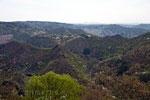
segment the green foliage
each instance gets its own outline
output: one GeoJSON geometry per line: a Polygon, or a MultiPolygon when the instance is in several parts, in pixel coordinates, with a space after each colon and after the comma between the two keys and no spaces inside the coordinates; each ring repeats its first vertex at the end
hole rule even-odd
{"type": "Polygon", "coordinates": [[[43,98],[44,100],[48,99],[55,100],[64,100],[61,98],[64,98],[68,100],[80,100],[80,94],[85,90],[84,86],[78,84],[76,79],[71,78],[69,75],[64,75],[66,74],[61,75],[53,73],[54,72],[50,72],[42,76],[35,76],[31,77],[29,81],[27,82],[26,87],[27,88],[26,97],[27,100],[40,100],[38,99],[43,98]]]}
{"type": "Polygon", "coordinates": [[[121,75],[128,70],[129,66],[129,63],[127,61],[123,61],[122,59],[121,66],[118,70],[118,75],[121,75]]]}
{"type": "Polygon", "coordinates": [[[112,91],[113,94],[116,98],[116,100],[149,100],[150,94],[150,90],[149,92],[150,87],[149,85],[139,81],[137,77],[127,76],[118,77],[114,77],[106,76],[101,74],[96,76],[96,80],[95,80],[97,85],[102,85],[108,90],[112,91]]]}
{"type": "Polygon", "coordinates": [[[150,82],[150,73],[144,73],[146,74],[142,74],[138,75],[138,76],[140,80],[140,81],[145,82],[150,82]]]}
{"type": "MultiPolygon", "coordinates": [[[[0,22],[0,35],[4,35],[11,34],[13,35],[13,39],[20,41],[24,41],[23,42],[27,41],[31,37],[36,35],[45,34],[58,34],[56,35],[61,34],[63,35],[68,34],[74,34],[78,35],[82,34],[86,34],[86,32],[82,31],[84,30],[69,28],[74,25],[70,24],[61,23],[49,22],[37,22],[30,21],[26,22],[0,22]]],[[[45,46],[44,43],[43,45],[45,46]]]]}
{"type": "Polygon", "coordinates": [[[1,77],[0,78],[0,100],[22,100],[23,98],[22,97],[18,95],[20,91],[19,86],[18,88],[17,84],[10,80],[8,81],[4,81],[5,79],[1,77]]]}
{"type": "Polygon", "coordinates": [[[40,36],[33,36],[35,37],[31,37],[31,38],[27,40],[27,43],[31,44],[36,47],[41,48],[52,48],[56,46],[58,44],[56,42],[51,39],[47,37],[42,36],[44,37],[40,36]]]}
{"type": "Polygon", "coordinates": [[[112,94],[111,91],[104,89],[100,86],[97,85],[93,82],[88,82],[87,89],[88,90],[84,92],[81,96],[82,100],[114,100],[116,99],[112,98],[112,94]]]}
{"type": "Polygon", "coordinates": [[[77,54],[82,54],[86,55],[84,56],[89,55],[90,58],[97,58],[99,60],[103,60],[117,55],[121,53],[122,52],[124,51],[120,49],[120,46],[125,43],[128,39],[126,38],[121,37],[121,36],[105,37],[101,38],[103,37],[90,36],[92,37],[86,38],[81,38],[83,37],[75,39],[65,44],[65,47],[69,50],[77,54]]]}
{"type": "Polygon", "coordinates": [[[90,53],[90,49],[86,48],[85,48],[83,52],[84,55],[89,55],[90,53]]]}
{"type": "MultiPolygon", "coordinates": [[[[83,35],[75,34],[76,30],[70,30],[65,28],[58,28],[61,30],[54,29],[53,32],[64,32],[64,34],[67,30],[70,32],[66,34],[68,35],[58,34],[53,35],[48,34],[39,36],[32,37],[30,41],[28,40],[29,43],[40,48],[45,48],[45,49],[38,49],[29,45],[24,43],[12,42],[0,46],[0,75],[5,76],[4,80],[9,78],[16,82],[20,86],[24,86],[24,82],[32,75],[39,75],[47,73],[45,72],[53,71],[60,74],[66,73],[71,75],[73,77],[78,79],[80,83],[87,85],[87,77],[89,80],[88,74],[93,77],[94,77],[96,73],[100,73],[111,76],[103,76],[98,79],[99,83],[98,82],[97,86],[105,86],[101,89],[89,88],[87,92],[83,96],[83,100],[87,100],[89,99],[94,100],[98,100],[95,98],[100,98],[105,95],[111,98],[114,95],[121,100],[124,99],[129,99],[133,100],[135,98],[138,100],[148,100],[150,95],[149,90],[150,89],[149,85],[150,77],[149,73],[150,69],[149,64],[150,66],[150,34],[148,33],[144,35],[130,39],[124,38],[118,35],[110,37],[99,37],[93,36],[87,37],[83,35]],[[75,53],[75,54],[70,53],[61,46],[57,46],[52,49],[47,49],[45,47],[52,47],[56,44],[51,41],[56,40],[60,43],[64,44],[67,49],[75,53]],[[133,75],[139,77],[139,80],[131,76],[133,75]],[[109,94],[108,91],[112,91],[113,95],[109,94]],[[71,31],[75,35],[70,35],[71,31]],[[122,76],[124,75],[131,75],[129,76],[122,76]],[[83,56],[83,59],[79,58],[83,56]],[[76,54],[79,54],[78,57],[76,54]]],[[[76,100],[80,99],[79,96],[82,92],[82,86],[79,85],[76,80],[67,75],[59,75],[51,72],[42,76],[33,76],[27,84],[26,100],[37,100],[45,99],[44,100],[51,98],[53,100],[59,99],[60,100],[67,99],[72,100],[76,100]]],[[[18,100],[15,98],[20,98],[19,94],[17,89],[6,86],[2,86],[0,90],[0,95],[1,95],[9,100],[18,100]],[[16,90],[15,95],[13,94],[16,90]]],[[[29,34],[25,33],[28,31],[21,30],[14,34],[14,38],[23,39],[19,37],[25,37],[24,42],[28,37],[28,35],[33,35],[34,31],[29,34]]],[[[3,31],[2,34],[6,34],[3,31]]]]}
{"type": "Polygon", "coordinates": [[[80,34],[78,35],[83,34],[84,34],[86,33],[82,30],[78,29],[74,29],[70,28],[61,27],[59,28],[53,29],[48,31],[48,33],[53,34],[80,34]]]}

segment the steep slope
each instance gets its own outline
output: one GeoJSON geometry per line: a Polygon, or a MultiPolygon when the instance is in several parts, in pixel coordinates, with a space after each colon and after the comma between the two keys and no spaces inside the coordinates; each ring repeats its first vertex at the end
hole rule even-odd
{"type": "Polygon", "coordinates": [[[90,58],[88,70],[89,72],[92,76],[96,73],[104,73],[107,75],[121,75],[125,74],[129,75],[133,75],[137,73],[139,73],[139,74],[144,72],[149,73],[150,69],[149,68],[150,64],[149,63],[150,61],[149,56],[150,50],[149,52],[150,46],[150,33],[146,33],[146,34],[133,38],[130,39],[124,38],[118,35],[117,36],[105,37],[97,37],[79,38],[71,41],[65,44],[65,47],[72,52],[78,54],[84,58],[88,59],[89,60],[90,58]],[[93,60],[96,58],[98,60],[93,60]]]}
{"type": "Polygon", "coordinates": [[[126,38],[124,38],[118,35],[115,36],[109,37],[95,37],[97,36],[87,37],[83,38],[83,37],[75,39],[65,44],[65,47],[72,52],[78,54],[86,56],[94,57],[100,60],[102,60],[113,56],[119,54],[117,53],[123,52],[120,49],[120,45],[121,47],[123,43],[124,45],[124,43],[129,40],[126,38]]]}
{"type": "Polygon", "coordinates": [[[71,76],[80,80],[86,79],[86,75],[84,69],[85,71],[86,62],[82,59],[76,55],[70,53],[64,49],[63,48],[62,46],[56,46],[52,49],[38,49],[27,44],[21,43],[19,43],[15,41],[2,45],[0,45],[0,77],[3,77],[4,80],[10,79],[11,80],[15,82],[16,82],[22,86],[24,85],[24,83],[28,78],[29,77],[33,75],[39,75],[47,73],[45,72],[53,71],[60,74],[67,73],[65,74],[70,74],[71,76]]]}
{"type": "Polygon", "coordinates": [[[102,73],[106,75],[110,75],[114,76],[115,75],[119,76],[124,74],[127,75],[133,76],[133,75],[138,77],[143,81],[147,82],[150,81],[150,79],[148,78],[150,74],[150,45],[147,45],[143,46],[139,48],[132,50],[123,55],[114,57],[112,58],[101,61],[93,66],[92,68],[92,72],[95,73],[102,73]]]}
{"type": "Polygon", "coordinates": [[[134,48],[138,48],[144,45],[146,45],[150,44],[150,32],[146,33],[137,37],[129,39],[126,43],[122,45],[122,49],[126,49],[125,50],[126,53],[128,50],[133,50],[134,48]]]}
{"type": "Polygon", "coordinates": [[[147,65],[145,64],[150,64],[149,60],[150,62],[150,44],[148,45],[142,46],[133,50],[129,52],[123,56],[124,58],[125,59],[131,61],[133,63],[143,64],[147,65]]]}
{"type": "MultiPolygon", "coordinates": [[[[24,95],[24,85],[28,78],[34,75],[42,75],[50,71],[60,74],[69,74],[73,77],[77,79],[81,83],[87,85],[88,73],[92,81],[88,83],[92,90],[88,87],[89,94],[86,96],[97,98],[100,94],[103,95],[107,94],[112,98],[119,100],[126,99],[133,99],[136,97],[137,100],[144,99],[149,100],[150,91],[149,93],[150,84],[149,86],[150,78],[150,32],[133,38],[125,38],[118,35],[112,36],[100,37],[89,35],[82,34],[78,35],[68,35],[67,30],[68,32],[69,28],[63,28],[61,32],[66,33],[67,35],[52,35],[47,34],[35,36],[32,35],[28,41],[27,40],[28,44],[15,41],[0,45],[0,94],[7,98],[13,93],[16,95],[21,94],[19,95],[24,95]],[[58,37],[60,38],[62,37],[64,47],[60,45],[53,41],[53,38],[57,39],[58,37]],[[71,38],[69,39],[64,39],[64,37],[71,38]],[[35,48],[29,44],[36,46],[35,48]],[[105,91],[105,94],[101,91],[105,91]],[[98,75],[98,77],[94,77],[98,75]]],[[[11,100],[21,100],[16,97],[11,100]]],[[[59,32],[58,30],[55,31],[59,32]]]]}
{"type": "Polygon", "coordinates": [[[124,74],[129,75],[133,75],[138,76],[141,80],[146,82],[150,81],[148,77],[149,77],[150,73],[150,40],[148,39],[150,35],[149,33],[142,35],[138,37],[131,39],[124,44],[126,45],[121,45],[124,47],[120,47],[125,49],[125,51],[123,50],[124,51],[123,54],[106,59],[102,61],[98,61],[100,62],[96,64],[92,67],[92,72],[95,73],[100,73],[98,72],[108,75],[122,75],[124,74]]]}
{"type": "Polygon", "coordinates": [[[25,42],[31,44],[36,47],[41,48],[52,48],[56,46],[57,44],[55,41],[47,37],[41,36],[35,36],[30,38],[25,42]]]}

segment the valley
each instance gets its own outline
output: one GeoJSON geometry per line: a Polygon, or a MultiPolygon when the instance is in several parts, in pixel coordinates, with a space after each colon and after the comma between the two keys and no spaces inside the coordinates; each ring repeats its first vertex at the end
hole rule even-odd
{"type": "MultiPolygon", "coordinates": [[[[25,98],[27,95],[26,90],[28,81],[33,78],[38,77],[37,79],[43,83],[46,82],[39,77],[46,77],[47,73],[52,72],[57,73],[55,75],[61,84],[62,80],[66,81],[64,74],[69,75],[73,78],[77,80],[77,83],[84,86],[86,91],[79,95],[80,100],[150,100],[150,31],[149,24],[144,24],[127,26],[111,24],[112,25],[84,25],[72,24],[53,22],[46,22],[29,21],[25,22],[0,22],[0,99],[9,100],[30,100],[25,98]],[[62,75],[63,78],[61,79],[59,75],[62,75]]],[[[70,78],[69,78],[68,82],[72,82],[70,78]]],[[[42,86],[44,85],[40,85],[39,90],[42,86]]]]}

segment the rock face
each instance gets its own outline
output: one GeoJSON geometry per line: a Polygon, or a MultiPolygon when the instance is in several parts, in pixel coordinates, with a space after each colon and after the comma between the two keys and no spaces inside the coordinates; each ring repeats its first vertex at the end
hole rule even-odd
{"type": "Polygon", "coordinates": [[[9,34],[10,35],[0,35],[0,44],[3,44],[9,42],[11,39],[12,41],[13,35],[9,34]]]}

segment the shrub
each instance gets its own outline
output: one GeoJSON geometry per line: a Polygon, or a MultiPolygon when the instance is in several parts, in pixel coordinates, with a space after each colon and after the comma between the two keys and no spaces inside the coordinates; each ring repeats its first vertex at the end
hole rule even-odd
{"type": "Polygon", "coordinates": [[[37,100],[41,99],[45,100],[49,99],[54,100],[66,100],[64,99],[71,100],[80,100],[80,95],[84,90],[85,89],[84,86],[78,84],[76,79],[71,78],[69,75],[65,75],[64,73],[63,75],[55,74],[54,72],[50,72],[42,76],[35,76],[31,77],[31,79],[27,82],[26,87],[27,88],[26,97],[27,100],[37,100]]]}

